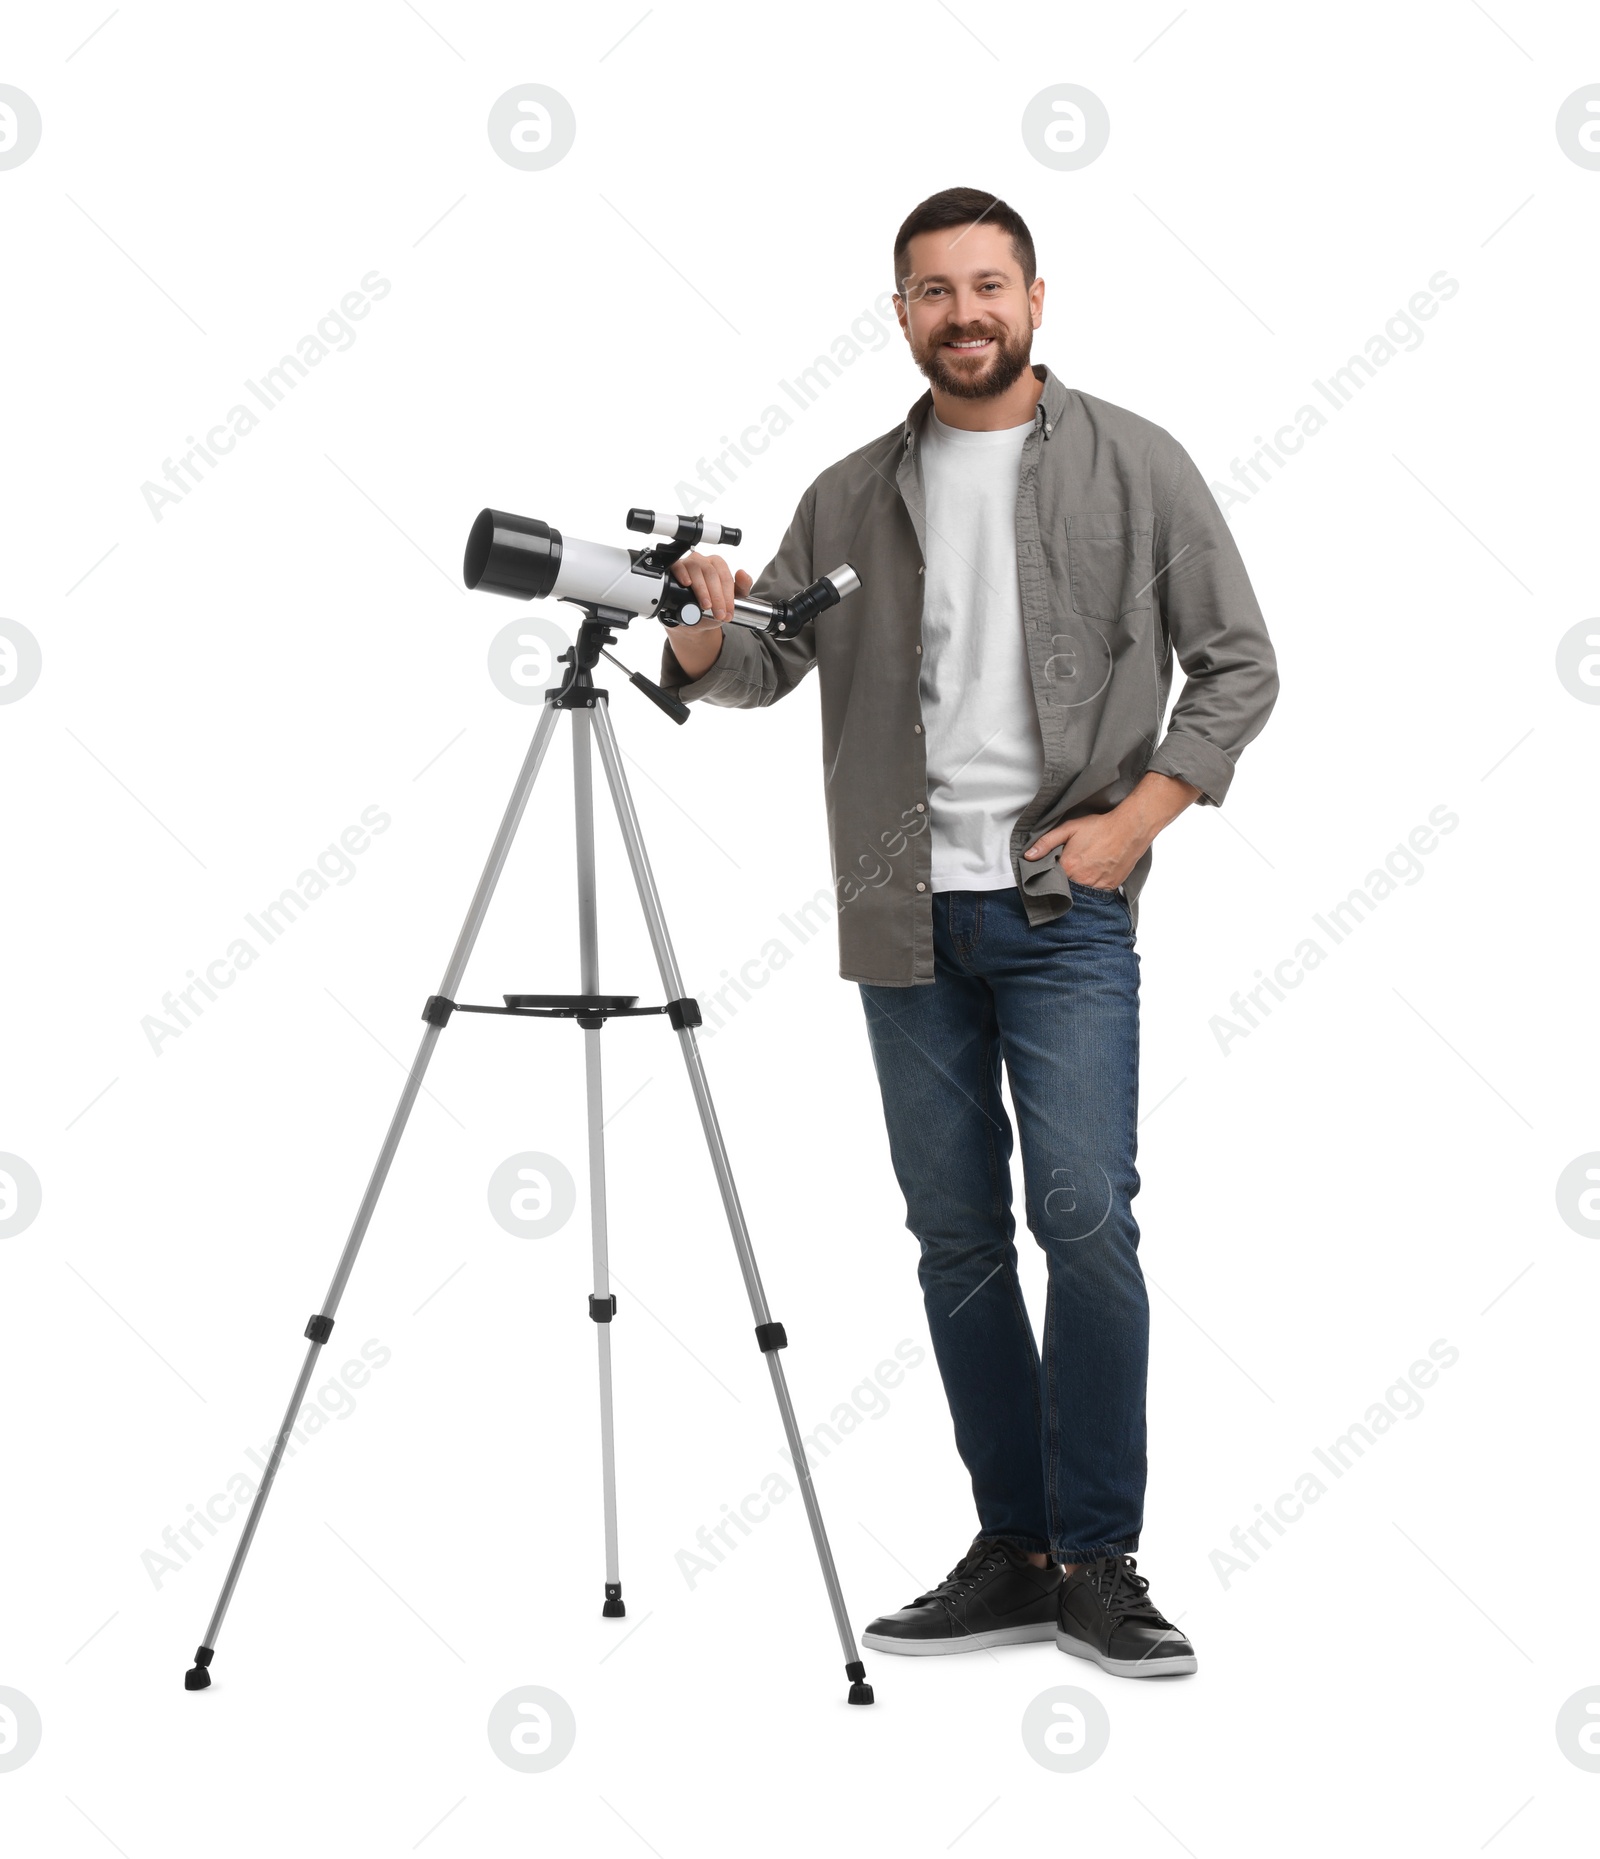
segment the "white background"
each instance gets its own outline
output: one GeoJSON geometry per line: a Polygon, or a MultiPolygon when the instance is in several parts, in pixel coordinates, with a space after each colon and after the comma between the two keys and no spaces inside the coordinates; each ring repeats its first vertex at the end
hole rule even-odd
{"type": "MultiPolygon", "coordinates": [[[[38,1172],[43,1211],[0,1247],[6,1397],[0,1682],[33,1700],[44,1741],[0,1786],[15,1852],[455,1852],[883,1849],[978,1856],[1069,1842],[1108,1852],[1578,1852],[1600,1785],[1557,1747],[1557,1710],[1599,1677],[1590,1413],[1597,1248],[1557,1211],[1560,1172],[1595,1148],[1592,779],[1598,712],[1557,680],[1557,642],[1592,613],[1595,225],[1600,179],[1557,146],[1559,104],[1600,77],[1600,27],[1576,5],[877,6],[548,8],[372,4],[38,10],[10,21],[0,77],[39,105],[43,142],[0,180],[6,386],[0,611],[41,643],[39,684],[0,714],[6,893],[0,1147],[38,1172]],[[331,1372],[375,1338],[391,1359],[283,1471],[219,1644],[213,1690],[183,1691],[240,1519],[154,1579],[143,1559],[270,1439],[537,712],[503,697],[485,668],[490,639],[527,610],[461,589],[464,532],[486,502],[617,543],[629,504],[677,508],[676,490],[889,287],[892,233],[912,204],[953,183],[997,190],[1031,222],[1048,295],[1035,353],[1070,383],[1159,421],[1218,483],[1442,269],[1460,290],[1274,480],[1228,512],[1279,652],[1283,697],[1220,810],[1192,809],[1162,838],[1143,902],[1142,1254],[1152,1287],[1151,1478],[1142,1564],[1201,1658],[1193,1680],[1135,1686],[1042,1646],[956,1660],[868,1660],[879,1704],[852,1711],[798,1496],[689,1586],[676,1555],[781,1465],[777,1419],[672,1036],[651,1020],[606,1031],[625,1622],[604,1622],[586,1196],[558,1234],[514,1239],[490,1218],[488,1176],[520,1150],[552,1154],[584,1181],[580,1039],[568,1028],[460,1018],[447,1031],[323,1360],[331,1372]],[[334,887],[158,1057],[140,1024],[371,805],[393,820],[334,887]],[[262,425],[157,522],[140,491],[373,269],[393,288],[262,425]],[[1210,1023],[1440,805],[1461,823],[1272,1017],[1223,1053],[1210,1023]],[[1226,1587],[1212,1559],[1442,1337],[1460,1352],[1425,1400],[1226,1587]],[[1107,152],[1074,173],[1046,168],[1022,142],[1023,107],[1053,83],[1086,85],[1111,113],[1107,152]],[[493,1703],[523,1684],[556,1690],[577,1716],[572,1755],[539,1775],[504,1766],[485,1734],[493,1703]],[[508,166],[485,133],[493,101],[527,81],[554,87],[576,113],[572,153],[543,172],[508,166]],[[1111,1744],[1089,1769],[1056,1774],[1023,1746],[1024,1708],[1062,1683],[1103,1700],[1111,1744]]],[[[838,979],[830,922],[703,1049],[807,1429],[925,1327],[855,991],[838,979]]],[[[764,715],[703,708],[679,731],[614,679],[616,720],[689,988],[705,994],[829,885],[814,683],[764,715]]],[[[943,1575],[975,1527],[931,1355],[817,1469],[856,1627],[943,1575]]],[[[714,504],[758,570],[816,472],[900,420],[923,386],[897,334],[867,352],[714,504]]],[[[576,986],[566,732],[540,784],[462,997],[576,986]]],[[[604,981],[659,998],[612,822],[602,816],[604,981]]],[[[653,673],[660,634],[640,624],[618,655],[653,673]]]]}

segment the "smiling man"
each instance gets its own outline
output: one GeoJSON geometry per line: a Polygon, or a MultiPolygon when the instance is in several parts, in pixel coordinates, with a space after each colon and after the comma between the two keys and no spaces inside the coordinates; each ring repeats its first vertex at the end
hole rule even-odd
{"type": "Polygon", "coordinates": [[[1065,384],[1029,357],[1046,299],[1027,225],[990,193],[951,188],[918,205],[895,239],[896,310],[913,359],[931,385],[900,425],[829,468],[808,488],[777,554],[756,583],[718,558],[690,554],[675,569],[709,617],[667,634],[661,680],[682,698],[748,709],[774,703],[817,667],[842,975],[858,984],[937,1361],[977,1510],[978,1534],[943,1582],[868,1626],[863,1642],[883,1651],[941,1655],[1042,1639],[1127,1677],[1194,1672],[1193,1646],[1157,1609],[1137,1565],[1145,1498],[1148,1311],[1135,1218],[1139,1027],[1138,902],[1156,836],[1190,804],[1221,805],[1240,752],[1263,728],[1279,688],[1273,650],[1236,546],[1197,468],[1163,428],[1065,384]],[[863,587],[787,641],[724,624],[736,594],[781,595],[848,559],[863,587]],[[1017,1114],[1028,1226],[1048,1262],[1042,1353],[1019,1287],[1002,1064],[1017,1114]],[[1186,678],[1163,734],[1175,656],[1186,678]]]}

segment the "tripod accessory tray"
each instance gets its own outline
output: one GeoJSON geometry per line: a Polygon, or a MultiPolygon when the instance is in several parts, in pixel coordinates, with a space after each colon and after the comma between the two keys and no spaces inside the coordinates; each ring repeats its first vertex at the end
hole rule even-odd
{"type": "Polygon", "coordinates": [[[704,1023],[696,999],[687,996],[659,1005],[639,1007],[637,996],[602,994],[505,994],[503,1006],[461,1004],[437,995],[428,997],[421,1016],[428,1024],[444,1027],[454,1011],[522,1017],[571,1018],[587,1030],[597,1029],[609,1018],[665,1014],[675,1031],[704,1023]]]}

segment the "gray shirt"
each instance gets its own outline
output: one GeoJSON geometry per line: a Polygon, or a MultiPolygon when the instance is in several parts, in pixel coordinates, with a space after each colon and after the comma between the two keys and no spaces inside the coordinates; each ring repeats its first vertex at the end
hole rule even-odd
{"type": "MultiPolygon", "coordinates": [[[[1166,431],[1130,412],[1063,385],[1045,366],[1034,367],[1043,389],[1021,456],[1016,507],[1017,570],[1032,689],[1044,750],[1044,778],[1011,834],[1011,860],[1029,922],[1039,925],[1072,908],[1072,887],[1055,850],[1036,862],[1021,856],[1038,835],[1065,820],[1115,807],[1150,769],[1194,784],[1204,805],[1223,802],[1240,751],[1262,730],[1279,691],[1275,657],[1242,561],[1221,512],[1188,454],[1166,431]],[[1186,678],[1163,735],[1174,655],[1186,678]]],[[[661,682],[681,698],[743,708],[765,706],[788,694],[815,665],[820,679],[823,769],[844,979],[885,985],[929,984],[935,979],[924,728],[920,694],[922,595],[926,526],[915,455],[933,396],[927,392],[900,425],[826,469],[806,491],[778,551],[752,589],[759,597],[782,597],[847,561],[863,585],[788,641],[728,625],[718,659],[702,678],[689,680],[664,641],[661,682]]],[[[1153,854],[1146,850],[1124,883],[1134,923],[1153,854]]]]}

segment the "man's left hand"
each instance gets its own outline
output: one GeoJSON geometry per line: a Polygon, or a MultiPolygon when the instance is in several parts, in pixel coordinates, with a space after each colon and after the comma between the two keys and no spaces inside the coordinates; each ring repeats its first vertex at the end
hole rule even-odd
{"type": "Polygon", "coordinates": [[[1059,866],[1068,879],[1091,888],[1115,891],[1123,883],[1160,830],[1201,794],[1198,786],[1150,771],[1121,803],[1106,812],[1078,817],[1044,833],[1025,850],[1025,859],[1036,862],[1058,845],[1063,847],[1059,866]]]}

